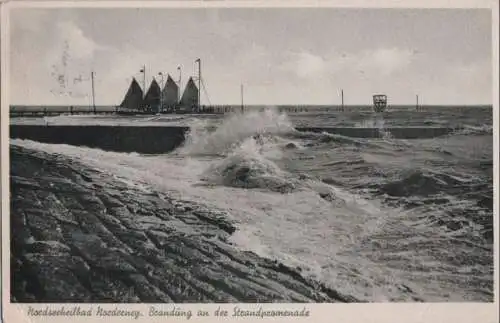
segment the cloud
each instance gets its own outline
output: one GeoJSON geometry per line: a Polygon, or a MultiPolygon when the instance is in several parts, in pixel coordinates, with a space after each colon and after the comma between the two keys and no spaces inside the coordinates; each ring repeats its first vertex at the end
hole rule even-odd
{"type": "Polygon", "coordinates": [[[237,36],[241,34],[243,28],[245,28],[245,22],[236,23],[228,20],[221,17],[220,12],[218,9],[207,11],[207,26],[203,26],[208,30],[210,30],[213,35],[216,35],[225,39],[230,40],[237,36]]]}
{"type": "Polygon", "coordinates": [[[276,76],[280,71],[280,63],[283,59],[279,54],[253,41],[250,46],[241,48],[235,53],[232,61],[224,62],[224,65],[217,64],[212,67],[212,75],[223,75],[229,82],[229,78],[236,79],[238,83],[241,82],[264,85],[268,85],[274,82],[276,76]]]}
{"type": "Polygon", "coordinates": [[[14,35],[18,31],[22,33],[31,32],[36,32],[43,28],[46,21],[50,18],[46,10],[34,9],[18,9],[12,9],[12,16],[11,20],[12,28],[11,30],[14,35]]]}
{"type": "Polygon", "coordinates": [[[484,60],[482,61],[475,61],[470,63],[464,64],[460,64],[458,63],[454,65],[449,69],[450,75],[454,78],[459,78],[468,81],[468,85],[478,85],[483,86],[487,84],[491,84],[492,80],[492,60],[484,60]]]}
{"type": "Polygon", "coordinates": [[[428,88],[427,92],[432,94],[432,100],[437,102],[442,101],[454,101],[463,104],[470,104],[487,103],[492,102],[493,98],[492,84],[493,80],[493,69],[492,60],[487,59],[467,63],[457,62],[442,68],[438,72],[437,77],[428,83],[428,88]]]}
{"type": "Polygon", "coordinates": [[[288,67],[296,72],[297,75],[301,78],[313,78],[321,75],[326,72],[327,63],[322,57],[306,52],[302,52],[298,53],[291,53],[291,59],[288,64],[288,67]]]}
{"type": "Polygon", "coordinates": [[[327,78],[335,74],[362,74],[366,78],[372,78],[377,81],[381,76],[388,76],[404,70],[410,66],[414,59],[414,52],[409,49],[387,48],[380,48],[372,50],[366,50],[355,53],[341,53],[332,50],[328,55],[319,55],[305,51],[288,53],[286,56],[282,65],[282,69],[292,73],[302,79],[327,78]]]}
{"type": "Polygon", "coordinates": [[[57,23],[53,37],[53,44],[52,49],[47,52],[46,58],[49,63],[58,63],[62,58],[67,61],[66,65],[70,65],[69,61],[74,64],[83,63],[91,63],[97,51],[103,51],[111,49],[98,43],[97,43],[90,37],[84,34],[81,28],[71,21],[62,21],[57,23]]]}
{"type": "Polygon", "coordinates": [[[51,81],[45,85],[51,87],[48,91],[54,96],[53,100],[67,102],[68,100],[86,98],[89,94],[90,73],[94,68],[93,63],[97,51],[110,50],[106,47],[97,43],[90,37],[84,34],[81,28],[72,21],[64,20],[55,25],[52,41],[53,45],[51,49],[46,52],[45,60],[50,69],[51,81]]]}
{"type": "Polygon", "coordinates": [[[375,69],[380,72],[388,75],[406,68],[412,63],[414,56],[413,51],[408,49],[388,48],[382,48],[372,51],[368,51],[361,54],[358,66],[367,70],[375,69]]]}
{"type": "Polygon", "coordinates": [[[331,62],[331,64],[335,70],[360,74],[364,76],[364,78],[371,78],[376,81],[382,77],[387,77],[406,70],[412,65],[416,58],[414,51],[409,49],[393,48],[376,48],[378,49],[366,50],[349,54],[345,53],[337,56],[335,60],[331,62]]]}
{"type": "Polygon", "coordinates": [[[60,42],[59,46],[67,44],[71,56],[77,59],[87,59],[92,57],[94,53],[98,50],[103,50],[107,47],[98,44],[84,34],[82,30],[73,22],[69,21],[58,22],[57,27],[58,38],[60,42]]]}
{"type": "MultiPolygon", "coordinates": [[[[441,40],[432,38],[436,30],[424,31],[417,37],[405,33],[404,40],[392,39],[389,33],[371,35],[382,38],[369,42],[370,33],[357,35],[341,34],[330,35],[336,48],[319,38],[326,22],[307,25],[307,29],[295,30],[283,20],[257,13],[240,14],[236,11],[213,10],[166,12],[132,10],[117,14],[82,10],[74,11],[48,10],[36,12],[23,9],[12,21],[11,36],[11,58],[12,100],[20,104],[85,104],[90,93],[90,71],[96,71],[95,88],[98,104],[117,104],[122,98],[134,75],[142,86],[142,76],[138,72],[144,63],[147,70],[147,85],[159,71],[172,73],[177,80],[177,66],[182,65],[182,78],[184,86],[188,76],[196,74],[194,60],[200,56],[203,62],[203,74],[212,103],[239,103],[240,83],[244,84],[245,102],[270,104],[289,103],[340,103],[337,89],[344,89],[347,104],[370,103],[372,93],[380,91],[388,94],[391,102],[412,103],[417,92],[425,103],[461,102],[465,100],[491,102],[492,62],[479,62],[485,57],[484,47],[468,53],[456,52],[456,41],[447,45],[441,40]],[[421,50],[418,54],[409,44],[408,37],[421,50]],[[130,27],[123,24],[128,21],[135,21],[130,27]],[[285,31],[293,38],[283,37],[285,31]]],[[[463,36],[469,41],[475,39],[472,34],[463,36]]]]}

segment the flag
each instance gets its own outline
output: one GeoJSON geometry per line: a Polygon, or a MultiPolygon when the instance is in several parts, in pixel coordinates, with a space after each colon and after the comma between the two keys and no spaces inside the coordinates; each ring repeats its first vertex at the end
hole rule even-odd
{"type": "Polygon", "coordinates": [[[141,68],[139,72],[142,73],[144,72],[144,68],[142,68],[142,70],[141,68]]]}
{"type": "Polygon", "coordinates": [[[200,62],[200,58],[199,58],[194,61],[196,62],[200,62]]]}

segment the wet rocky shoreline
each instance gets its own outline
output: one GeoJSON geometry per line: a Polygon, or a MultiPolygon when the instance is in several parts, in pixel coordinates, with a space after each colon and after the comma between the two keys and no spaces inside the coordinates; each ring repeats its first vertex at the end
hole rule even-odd
{"type": "Polygon", "coordinates": [[[351,302],[357,300],[339,293],[301,275],[300,268],[291,268],[272,260],[262,258],[251,252],[239,250],[227,240],[237,228],[222,213],[173,199],[160,192],[145,191],[110,175],[91,169],[67,157],[10,146],[11,168],[10,200],[11,206],[11,302],[108,302],[112,303],[213,302],[351,302]]]}

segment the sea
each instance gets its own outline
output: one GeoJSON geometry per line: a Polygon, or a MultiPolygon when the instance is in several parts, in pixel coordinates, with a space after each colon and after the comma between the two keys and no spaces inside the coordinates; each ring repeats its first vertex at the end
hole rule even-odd
{"type": "Polygon", "coordinates": [[[490,302],[494,300],[493,233],[493,118],[492,107],[432,107],[422,111],[395,109],[376,115],[368,109],[287,113],[271,107],[262,110],[222,115],[167,115],[124,117],[108,116],[63,116],[40,118],[12,118],[11,124],[102,124],[122,126],[145,125],[155,126],[168,125],[190,126],[190,130],[183,145],[169,153],[152,155],[121,153],[68,145],[39,143],[27,140],[11,139],[11,144],[65,156],[137,187],[159,190],[178,200],[224,211],[237,228],[229,241],[237,247],[300,269],[303,275],[319,281],[343,294],[368,302],[406,301],[445,302],[463,301],[490,302]],[[396,139],[390,133],[390,127],[451,127],[457,129],[448,135],[427,139],[396,139]],[[379,128],[379,138],[357,138],[320,132],[300,132],[294,128],[299,127],[360,127],[379,128]]]}

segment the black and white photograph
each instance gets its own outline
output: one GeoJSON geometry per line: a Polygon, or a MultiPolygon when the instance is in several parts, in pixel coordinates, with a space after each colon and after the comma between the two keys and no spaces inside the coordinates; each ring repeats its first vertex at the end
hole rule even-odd
{"type": "Polygon", "coordinates": [[[200,303],[495,303],[495,254],[498,229],[494,229],[497,196],[494,171],[498,98],[493,85],[498,75],[492,8],[449,8],[312,6],[247,6],[205,5],[97,7],[13,6],[8,7],[8,106],[2,107],[8,120],[8,196],[9,254],[4,256],[9,268],[9,303],[191,304],[200,303]]]}

